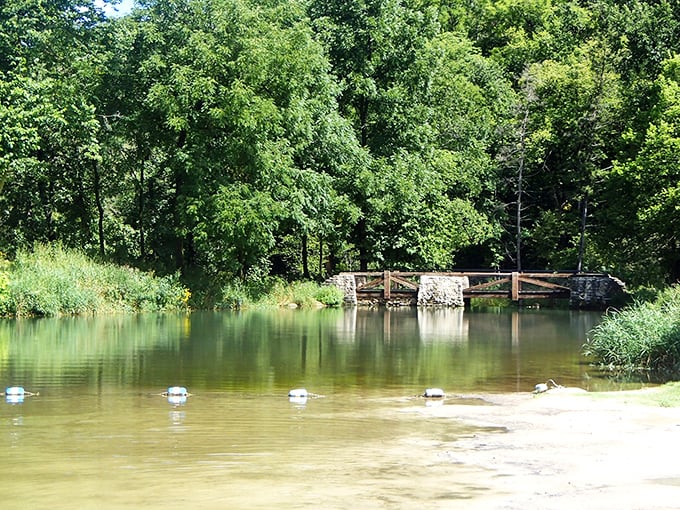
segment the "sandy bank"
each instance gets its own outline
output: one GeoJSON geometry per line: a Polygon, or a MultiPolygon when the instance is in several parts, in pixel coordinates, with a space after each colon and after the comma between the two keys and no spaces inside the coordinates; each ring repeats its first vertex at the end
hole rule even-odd
{"type": "Polygon", "coordinates": [[[490,508],[517,509],[663,509],[680,508],[680,408],[640,404],[639,393],[624,393],[606,396],[565,389],[539,394],[486,395],[478,397],[478,405],[469,405],[464,401],[447,401],[446,405],[420,408],[413,411],[437,418],[448,418],[484,428],[452,443],[443,444],[441,453],[452,463],[470,468],[468,485],[478,489],[464,505],[465,509],[490,508]]]}

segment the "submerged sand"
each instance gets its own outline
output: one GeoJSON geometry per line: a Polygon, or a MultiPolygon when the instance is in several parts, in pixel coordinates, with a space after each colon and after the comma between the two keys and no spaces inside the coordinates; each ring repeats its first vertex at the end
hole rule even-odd
{"type": "Polygon", "coordinates": [[[462,507],[469,509],[663,509],[680,508],[680,408],[641,403],[638,393],[624,393],[614,396],[589,394],[581,390],[555,389],[541,394],[486,395],[477,397],[482,406],[447,401],[445,405],[420,408],[414,411],[434,418],[453,419],[479,428],[469,435],[455,441],[442,443],[439,455],[460,466],[468,468],[467,480],[456,480],[457,484],[465,483],[471,488],[462,507]]]}

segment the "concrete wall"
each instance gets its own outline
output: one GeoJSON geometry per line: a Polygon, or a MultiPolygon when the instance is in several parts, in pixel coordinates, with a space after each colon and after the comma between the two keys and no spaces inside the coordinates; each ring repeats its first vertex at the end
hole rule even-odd
{"type": "Polygon", "coordinates": [[[420,306],[428,306],[439,305],[456,307],[460,307],[464,306],[463,290],[469,286],[469,282],[467,277],[442,276],[422,275],[420,278],[417,304],[420,306]]]}

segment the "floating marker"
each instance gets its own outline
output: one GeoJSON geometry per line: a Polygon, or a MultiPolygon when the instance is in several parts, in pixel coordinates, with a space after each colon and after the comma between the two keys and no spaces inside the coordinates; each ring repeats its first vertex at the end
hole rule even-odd
{"type": "Polygon", "coordinates": [[[535,385],[534,393],[540,393],[545,392],[549,389],[548,384],[544,383],[540,383],[535,385]]]}
{"type": "Polygon", "coordinates": [[[188,396],[188,392],[186,387],[176,386],[172,386],[174,387],[169,387],[167,391],[167,395],[170,396],[186,397],[188,396]]]}
{"type": "Polygon", "coordinates": [[[5,391],[5,395],[8,396],[25,396],[26,392],[24,388],[19,386],[14,386],[12,387],[7,387],[5,391]]]}
{"type": "Polygon", "coordinates": [[[429,398],[444,398],[445,396],[443,389],[439,388],[427,388],[424,393],[422,397],[429,398]]]}
{"type": "Polygon", "coordinates": [[[546,392],[551,389],[561,389],[565,388],[562,385],[558,384],[552,379],[548,379],[545,383],[540,383],[535,385],[534,394],[546,392]]]}
{"type": "Polygon", "coordinates": [[[34,395],[35,394],[26,391],[23,387],[19,386],[6,387],[4,394],[6,398],[6,402],[12,404],[19,404],[24,402],[25,397],[34,395]]]}
{"type": "Polygon", "coordinates": [[[289,391],[288,396],[292,398],[307,398],[309,394],[308,393],[306,389],[302,388],[298,389],[294,389],[289,391]]]}
{"type": "Polygon", "coordinates": [[[178,386],[173,386],[168,388],[166,392],[161,393],[161,395],[167,397],[168,403],[175,405],[185,404],[189,395],[186,387],[178,386]]]}

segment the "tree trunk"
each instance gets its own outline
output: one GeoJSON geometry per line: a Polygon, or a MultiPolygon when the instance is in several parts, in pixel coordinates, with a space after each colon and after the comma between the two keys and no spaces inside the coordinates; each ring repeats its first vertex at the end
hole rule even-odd
{"type": "Polygon", "coordinates": [[[581,272],[582,270],[583,261],[585,245],[585,237],[587,221],[587,213],[588,199],[586,195],[581,201],[581,213],[580,232],[579,253],[578,255],[577,272],[581,272]]]}
{"type": "Polygon", "coordinates": [[[98,164],[94,164],[94,189],[95,199],[98,216],[98,231],[99,249],[100,257],[104,258],[105,252],[105,245],[103,225],[104,221],[104,210],[101,197],[101,181],[98,164]]]}
{"type": "Polygon", "coordinates": [[[520,130],[520,156],[518,164],[518,175],[516,217],[516,268],[518,272],[522,272],[522,260],[521,256],[522,242],[522,219],[523,177],[526,148],[526,134],[529,117],[529,108],[527,104],[524,114],[520,130]]]}
{"type": "Polygon", "coordinates": [[[308,280],[310,277],[308,261],[309,252],[308,254],[308,236],[305,232],[302,236],[302,252],[303,278],[308,280]]]}

